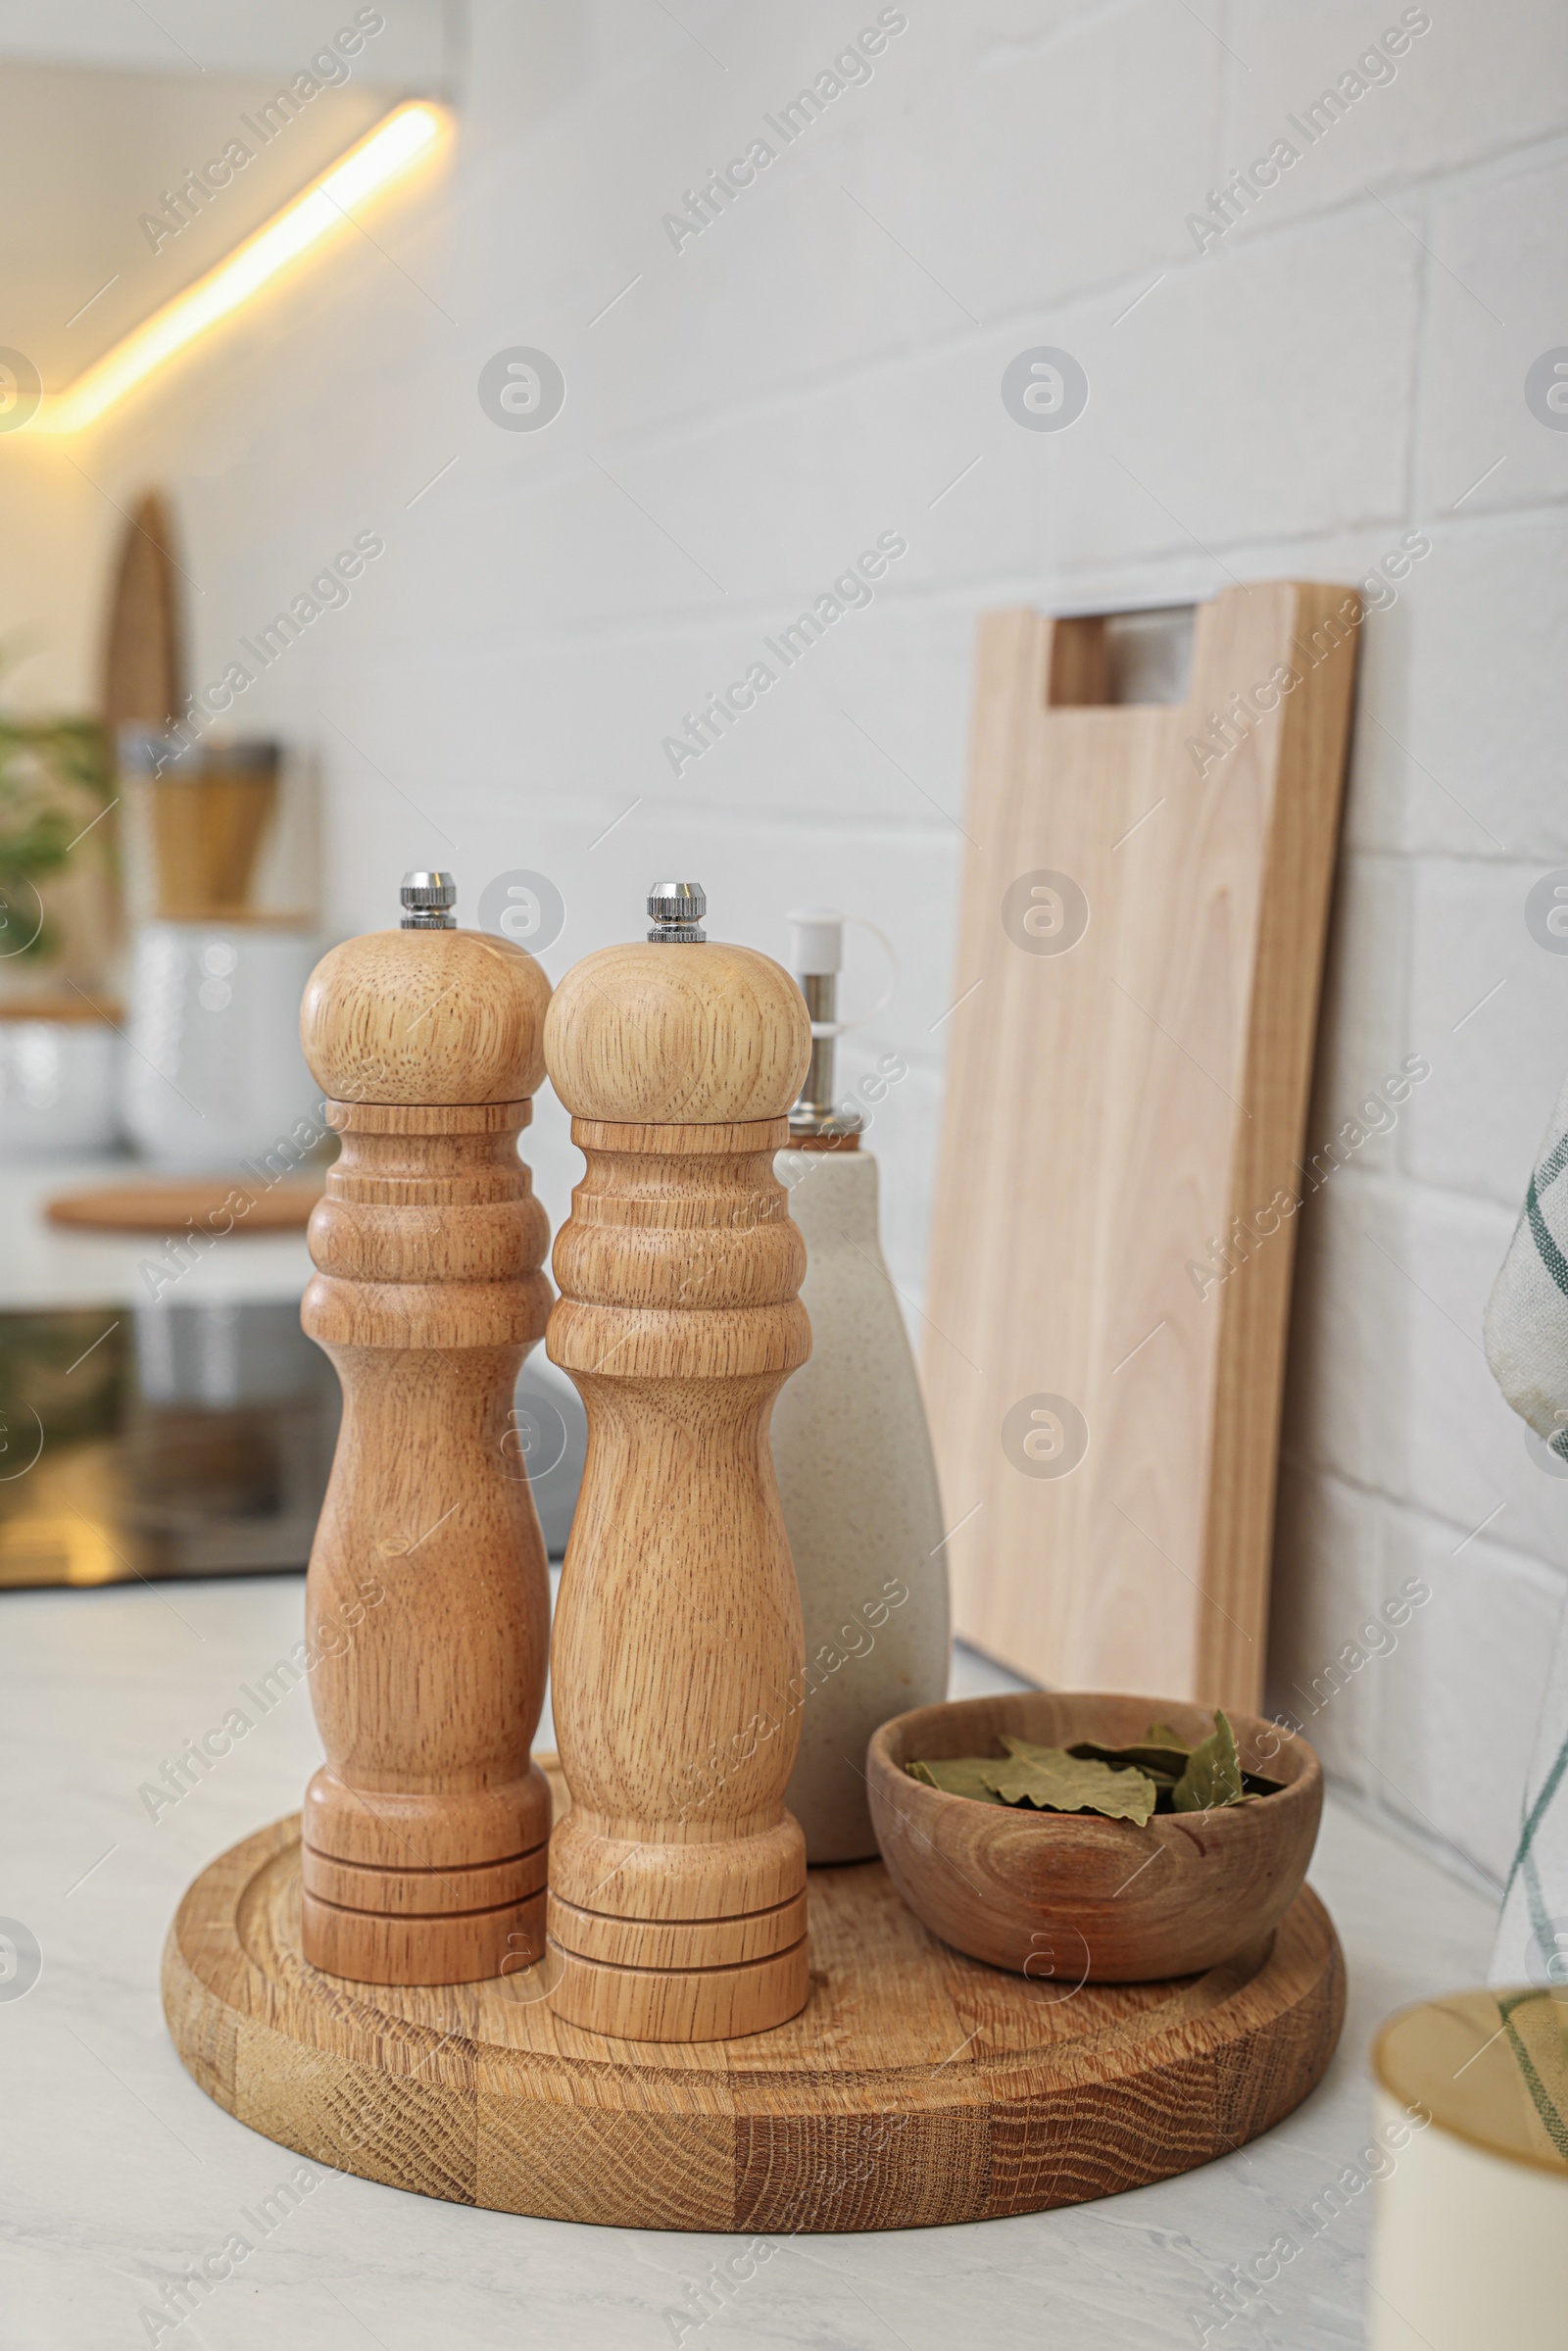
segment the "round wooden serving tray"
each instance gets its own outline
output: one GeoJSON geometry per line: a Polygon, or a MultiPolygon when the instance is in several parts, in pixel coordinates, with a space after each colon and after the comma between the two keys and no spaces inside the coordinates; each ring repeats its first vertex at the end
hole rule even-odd
{"type": "Polygon", "coordinates": [[[211,1865],[188,1889],[171,1931],[164,1963],[164,2009],[181,2059],[201,2087],[241,2122],[315,2161],[436,2198],[545,2218],[641,2228],[748,2232],[847,2231],[967,2222],[1079,2202],[1192,2169],[1255,2136],[1290,2113],[1322,2078],[1342,2028],[1344,1958],[1326,1910],[1307,1888],[1257,1949],[1201,1976],[1150,1984],[1093,1986],[1029,1980],[969,1960],[933,1938],[899,1898],[880,1863],[812,1871],[809,1886],[811,1996],[802,2015],[776,2030],[734,2040],[686,2045],[611,2040],[554,2018],[542,1969],[476,1984],[420,1990],[353,1984],[315,1971],[300,1957],[299,1825],[294,1817],[256,1834],[211,1865]]]}

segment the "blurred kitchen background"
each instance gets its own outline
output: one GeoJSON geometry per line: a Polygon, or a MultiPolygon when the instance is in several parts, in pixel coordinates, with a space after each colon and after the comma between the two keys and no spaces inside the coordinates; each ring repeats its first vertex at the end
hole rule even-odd
{"type": "MultiPolygon", "coordinates": [[[[783,955],[787,908],[826,898],[891,934],[901,980],[883,1014],[844,1042],[846,1086],[892,1053],[908,1066],[876,1111],[886,1250],[917,1342],[950,1007],[976,615],[1010,603],[1079,612],[1189,606],[1234,581],[1285,575],[1364,582],[1360,691],[1308,1151],[1414,1053],[1432,1073],[1305,1208],[1298,1272],[1274,1583],[1271,1701],[1302,1719],[1341,1787],[1461,1868],[1501,1881],[1563,1590],[1568,1486],[1497,1396],[1481,1351],[1480,1319],[1568,1053],[1568,960],[1526,920],[1527,899],[1568,855],[1568,423],[1526,375],[1568,336],[1568,16],[1527,0],[1433,15],[1370,0],[967,0],[892,9],[598,0],[390,0],[325,14],[318,0],[59,0],[48,11],[0,4],[0,176],[9,222],[0,411],[0,1387],[10,1483],[0,1485],[0,1582],[297,1566],[331,1447],[334,1384],[293,1321],[308,1263],[293,1202],[320,1178],[310,1083],[290,1045],[300,978],[324,942],[394,921],[405,868],[451,868],[470,924],[488,885],[542,876],[534,944],[550,973],[637,929],[656,873],[698,873],[714,933],[783,955]],[[294,265],[94,416],[56,406],[104,356],[386,120],[413,105],[394,170],[294,265]],[[876,590],[727,731],[702,719],[710,700],[881,533],[908,542],[876,590]],[[246,1161],[255,1220],[171,1251],[155,1200],[141,1232],[46,1221],[45,1204],[110,1185],[231,1182],[246,1161]],[[1226,178],[1393,26],[1398,57],[1249,210],[1221,204],[1226,178]],[[863,24],[887,37],[752,184],[720,205],[703,188],[863,24]],[[1076,354],[1092,394],[1072,431],[1023,432],[998,393],[1008,361],[1042,343],[1076,354]],[[1308,1697],[1356,1626],[1412,1576],[1431,1588],[1394,1651],[1308,1697]]],[[[519,1448],[569,1502],[570,1398],[541,1371],[519,1405],[519,1448]]],[[[554,1224],[564,1215],[576,1155],[548,1094],[523,1144],[554,1224]]],[[[883,983],[868,942],[844,994],[869,1004],[883,983]]]]}

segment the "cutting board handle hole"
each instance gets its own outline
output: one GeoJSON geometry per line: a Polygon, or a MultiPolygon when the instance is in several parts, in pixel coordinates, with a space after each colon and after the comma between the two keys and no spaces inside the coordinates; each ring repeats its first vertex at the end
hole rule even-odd
{"type": "Polygon", "coordinates": [[[1047,701],[1052,709],[1182,704],[1188,697],[1192,672],[1196,606],[1186,606],[1119,613],[1076,615],[1057,619],[1054,627],[1047,701]]]}

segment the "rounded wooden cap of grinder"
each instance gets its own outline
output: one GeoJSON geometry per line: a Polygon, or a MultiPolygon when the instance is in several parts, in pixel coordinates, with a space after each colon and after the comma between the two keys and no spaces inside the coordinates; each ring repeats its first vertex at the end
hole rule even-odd
{"type": "Polygon", "coordinates": [[[571,969],[555,992],[545,1022],[545,1057],[556,1093],[574,1117],[607,1122],[718,1124],[783,1116],[797,1097],[810,1055],[810,1024],[800,989],[784,967],[755,950],[706,940],[702,931],[668,915],[678,891],[701,903],[694,885],[660,885],[650,897],[657,936],[592,953],[571,969]]]}
{"type": "Polygon", "coordinates": [[[533,955],[504,937],[448,927],[450,915],[425,911],[426,881],[448,882],[445,876],[410,875],[403,895],[414,911],[402,928],[356,936],[330,951],[313,970],[300,1009],[302,1046],[314,1077],[330,1100],[381,1104],[476,1104],[521,1101],[534,1095],[544,1075],[543,1036],[551,984],[533,955]]]}

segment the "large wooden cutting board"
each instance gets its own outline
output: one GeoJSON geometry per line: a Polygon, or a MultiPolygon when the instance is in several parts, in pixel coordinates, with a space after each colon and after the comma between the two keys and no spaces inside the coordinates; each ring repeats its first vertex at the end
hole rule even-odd
{"type": "Polygon", "coordinates": [[[948,1093],[934,1234],[925,1378],[945,1495],[958,1630],[994,1657],[1050,1686],[1144,1689],[1251,1710],[1261,1698],[1281,1391],[1302,1151],[1327,912],[1348,740],[1360,607],[1347,589],[1278,581],[1233,589],[1198,610],[1186,704],[1109,706],[1109,640],[1103,622],[1003,612],[981,624],[968,821],[971,836],[948,1036],[948,1093]],[[1297,679],[1266,713],[1254,691],[1272,677],[1297,679]],[[1221,1255],[1240,1216],[1252,1237],[1221,1255]]]}

